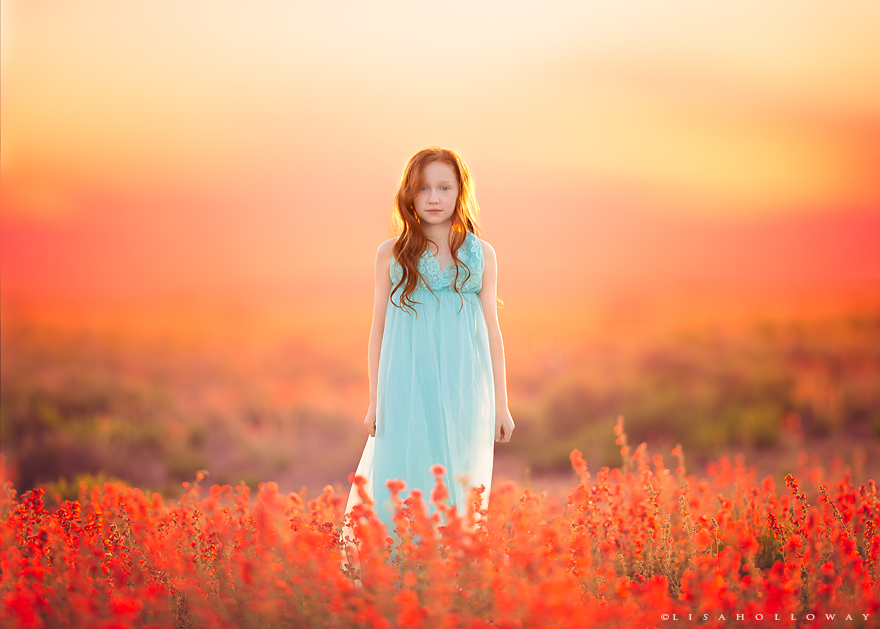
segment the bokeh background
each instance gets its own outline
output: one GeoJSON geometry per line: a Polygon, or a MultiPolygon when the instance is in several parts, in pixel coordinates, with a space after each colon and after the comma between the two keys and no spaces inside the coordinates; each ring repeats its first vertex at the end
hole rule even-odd
{"type": "Polygon", "coordinates": [[[570,478],[568,452],[580,447],[592,469],[621,462],[611,426],[623,414],[631,442],[665,455],[680,441],[693,471],[716,457],[742,453],[763,472],[780,475],[806,456],[876,474],[880,450],[880,32],[880,4],[850,0],[830,4],[819,0],[554,2],[128,2],[3,2],[0,197],[0,448],[17,488],[45,485],[66,496],[84,479],[113,478],[171,494],[203,468],[215,483],[277,481],[284,491],[345,485],[366,439],[361,424],[368,400],[366,355],[375,249],[388,236],[392,200],[406,159],[422,146],[440,144],[460,151],[472,170],[482,211],[482,235],[499,253],[500,319],[506,345],[514,440],[496,448],[496,476],[551,489],[570,478]]]}

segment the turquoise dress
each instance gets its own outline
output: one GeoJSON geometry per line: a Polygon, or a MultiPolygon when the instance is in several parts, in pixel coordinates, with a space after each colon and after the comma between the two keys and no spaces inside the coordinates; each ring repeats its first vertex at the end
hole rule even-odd
{"type": "MultiPolygon", "coordinates": [[[[386,483],[390,479],[402,479],[406,484],[404,499],[412,489],[419,488],[427,504],[436,479],[429,469],[437,463],[444,467],[449,499],[462,514],[468,508],[469,487],[485,486],[483,508],[487,505],[493,465],[495,404],[493,375],[485,317],[478,293],[482,285],[484,258],[480,240],[471,232],[456,254],[470,270],[460,266],[458,284],[460,294],[454,291],[455,263],[443,267],[427,249],[419,259],[418,268],[423,278],[412,295],[416,314],[388,303],[381,347],[377,384],[377,436],[368,438],[356,473],[367,479],[367,489],[373,499],[377,513],[391,533],[394,528],[386,483]],[[426,290],[425,281],[433,291],[426,290]]],[[[392,256],[390,267],[392,290],[401,277],[401,268],[392,256]]],[[[349,497],[346,512],[358,501],[354,486],[349,497]]],[[[399,303],[399,291],[392,297],[399,303]]]]}

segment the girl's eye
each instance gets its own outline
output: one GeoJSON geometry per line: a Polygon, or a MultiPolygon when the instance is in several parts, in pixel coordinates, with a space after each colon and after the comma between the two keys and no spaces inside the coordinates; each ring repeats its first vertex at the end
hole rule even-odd
{"type": "Polygon", "coordinates": [[[443,189],[441,190],[448,191],[449,189],[449,187],[445,186],[441,188],[443,189]]]}

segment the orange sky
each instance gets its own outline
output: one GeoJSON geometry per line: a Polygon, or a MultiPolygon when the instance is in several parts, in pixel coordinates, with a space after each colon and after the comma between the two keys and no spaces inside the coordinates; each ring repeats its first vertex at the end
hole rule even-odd
{"type": "Polygon", "coordinates": [[[810,300],[880,295],[880,4],[867,2],[745,1],[726,6],[698,1],[589,3],[479,2],[413,3],[55,2],[2,4],[2,89],[0,93],[0,294],[5,312],[24,304],[165,313],[274,311],[287,334],[356,322],[367,330],[374,250],[387,233],[391,198],[408,155],[430,143],[460,151],[471,166],[483,212],[484,235],[498,250],[505,319],[544,327],[561,317],[613,321],[622,309],[648,312],[747,302],[758,309],[772,301],[795,308],[810,300]]]}

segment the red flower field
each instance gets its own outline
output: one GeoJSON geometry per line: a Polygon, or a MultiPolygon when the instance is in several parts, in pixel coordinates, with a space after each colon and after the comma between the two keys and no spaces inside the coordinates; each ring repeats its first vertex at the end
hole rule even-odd
{"type": "Polygon", "coordinates": [[[446,490],[439,481],[430,498],[437,508],[430,516],[416,494],[399,502],[395,547],[368,504],[355,509],[351,522],[343,522],[344,499],[329,487],[314,500],[295,493],[281,496],[274,483],[262,483],[254,497],[246,486],[202,486],[202,473],[174,504],[122,485],[82,486],[79,498],[48,511],[40,488],[18,497],[8,481],[0,498],[2,549],[0,556],[0,618],[4,627],[534,627],[780,626],[874,626],[880,609],[880,499],[874,479],[856,487],[850,469],[804,465],[778,489],[770,477],[760,480],[738,460],[720,459],[703,478],[687,473],[681,447],[671,452],[676,463],[670,470],[660,455],[649,457],[643,444],[631,450],[620,420],[616,429],[623,465],[591,472],[577,449],[570,456],[579,479],[565,502],[509,484],[492,488],[489,511],[460,517],[446,502],[446,490]],[[342,538],[352,528],[358,541],[342,538]]]}

